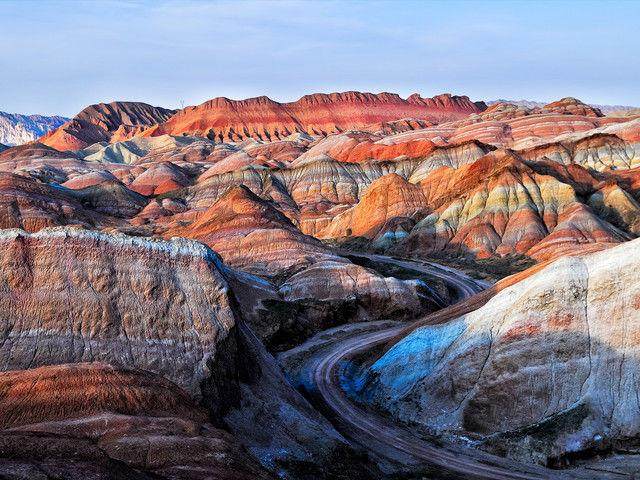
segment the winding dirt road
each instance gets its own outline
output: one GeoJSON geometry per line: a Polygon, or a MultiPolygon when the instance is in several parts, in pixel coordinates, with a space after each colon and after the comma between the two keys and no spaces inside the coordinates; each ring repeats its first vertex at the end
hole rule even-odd
{"type": "MultiPolygon", "coordinates": [[[[379,457],[418,464],[428,464],[449,475],[447,478],[504,480],[511,479],[549,479],[586,478],[580,476],[517,463],[481,452],[449,449],[430,444],[423,439],[396,425],[388,419],[363,408],[348,397],[343,388],[341,380],[345,375],[351,359],[392,339],[403,331],[403,327],[395,327],[371,332],[365,331],[338,341],[315,357],[306,367],[322,401],[336,419],[347,436],[379,457]]],[[[483,290],[487,285],[476,281],[464,274],[453,269],[432,264],[411,262],[378,255],[356,254],[375,261],[391,263],[440,278],[458,292],[459,300],[467,298],[483,290]]]]}

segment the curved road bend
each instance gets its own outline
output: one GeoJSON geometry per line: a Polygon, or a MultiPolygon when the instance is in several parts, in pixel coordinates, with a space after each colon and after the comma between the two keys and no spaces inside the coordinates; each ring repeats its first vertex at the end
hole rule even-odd
{"type": "MultiPolygon", "coordinates": [[[[342,389],[340,379],[350,359],[391,339],[402,331],[404,327],[394,327],[372,332],[364,332],[337,342],[322,355],[314,358],[311,368],[311,376],[321,398],[352,439],[380,456],[393,460],[411,458],[414,462],[429,464],[443,469],[443,472],[458,474],[464,479],[524,480],[566,478],[577,478],[571,475],[534,466],[518,464],[499,457],[477,452],[477,459],[462,450],[458,452],[433,445],[394,424],[385,418],[363,408],[349,398],[342,389]]],[[[379,255],[357,254],[375,261],[392,263],[440,278],[457,291],[462,300],[483,290],[486,286],[453,269],[431,264],[425,264],[395,259],[379,255]]]]}
{"type": "Polygon", "coordinates": [[[339,253],[343,256],[348,256],[364,258],[377,262],[391,264],[416,271],[434,277],[441,279],[456,291],[458,296],[457,300],[461,300],[480,292],[491,285],[487,282],[476,280],[462,272],[453,268],[443,266],[430,262],[419,262],[392,258],[384,255],[345,251],[339,253]]]}

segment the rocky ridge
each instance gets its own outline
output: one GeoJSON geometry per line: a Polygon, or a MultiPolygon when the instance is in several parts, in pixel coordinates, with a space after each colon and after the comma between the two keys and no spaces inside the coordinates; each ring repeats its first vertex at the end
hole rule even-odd
{"type": "Polygon", "coordinates": [[[117,140],[125,140],[134,134],[141,127],[147,127],[168,119],[175,111],[138,102],[113,102],[107,104],[103,103],[92,105],[84,109],[73,118],[58,128],[43,136],[39,142],[62,151],[69,150],[78,150],[98,142],[117,140]]]}
{"type": "Polygon", "coordinates": [[[146,131],[142,135],[156,135],[163,134],[180,135],[185,134],[205,137],[218,141],[241,141],[247,138],[266,140],[282,139],[294,133],[307,133],[313,135],[325,135],[351,129],[363,128],[368,125],[407,118],[430,119],[460,118],[470,113],[482,111],[485,107],[482,102],[472,103],[468,97],[445,94],[430,98],[423,98],[414,93],[405,100],[396,94],[388,93],[372,94],[372,93],[350,92],[307,95],[294,102],[280,103],[263,96],[239,101],[224,98],[215,98],[200,105],[183,109],[167,121],[146,131]]]}

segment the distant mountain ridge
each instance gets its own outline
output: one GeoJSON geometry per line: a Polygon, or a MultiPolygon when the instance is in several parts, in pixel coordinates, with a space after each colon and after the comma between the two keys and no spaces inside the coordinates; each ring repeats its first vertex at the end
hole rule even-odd
{"type": "Polygon", "coordinates": [[[7,113],[0,111],[0,144],[11,146],[23,144],[34,140],[57,128],[70,119],[60,116],[27,115],[7,113]]]}
{"type": "Polygon", "coordinates": [[[353,129],[366,129],[373,125],[407,118],[425,120],[435,123],[463,118],[472,113],[480,113],[486,109],[485,102],[473,102],[466,96],[443,94],[430,98],[424,98],[416,93],[404,99],[395,93],[383,92],[376,94],[368,92],[348,91],[305,95],[296,101],[281,103],[264,96],[240,100],[233,100],[223,97],[214,98],[197,106],[185,107],[167,121],[145,132],[146,137],[165,134],[178,135],[194,135],[222,141],[238,142],[250,138],[261,140],[281,139],[295,133],[325,136],[331,134],[353,129]]]}
{"type": "Polygon", "coordinates": [[[233,100],[223,97],[214,98],[196,106],[192,106],[176,111],[153,106],[139,102],[121,102],[103,103],[89,106],[64,125],[42,137],[41,142],[59,150],[78,150],[98,142],[117,142],[136,136],[150,137],[164,135],[205,137],[217,141],[238,142],[251,138],[263,141],[281,139],[296,133],[301,133],[321,136],[353,129],[382,128],[382,123],[404,119],[410,122],[429,124],[461,119],[472,113],[480,113],[486,109],[484,102],[473,102],[466,96],[443,94],[430,98],[424,98],[416,93],[403,100],[398,94],[348,91],[340,93],[306,95],[294,102],[281,103],[264,96],[240,100],[233,100]]]}
{"type": "MultiPolygon", "coordinates": [[[[609,115],[613,113],[622,114],[635,113],[636,111],[640,111],[640,107],[636,106],[612,105],[590,104],[590,106],[598,109],[605,115],[609,115]]],[[[539,108],[544,107],[547,103],[531,100],[527,100],[523,99],[519,100],[498,99],[494,100],[490,100],[485,103],[489,106],[499,103],[509,103],[528,108],[539,108]]]]}

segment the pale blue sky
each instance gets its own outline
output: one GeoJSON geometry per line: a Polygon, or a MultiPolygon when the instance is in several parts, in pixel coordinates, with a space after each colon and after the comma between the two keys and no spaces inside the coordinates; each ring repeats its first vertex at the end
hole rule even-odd
{"type": "Polygon", "coordinates": [[[88,104],[115,100],[138,100],[167,107],[195,104],[219,95],[238,99],[265,94],[277,100],[294,100],[306,93],[352,90],[397,92],[404,96],[417,91],[425,96],[446,92],[469,95],[473,99],[522,98],[546,101],[570,95],[592,103],[640,105],[640,2],[512,2],[304,2],[286,1],[232,2],[176,1],[154,2],[96,1],[92,2],[0,1],[0,111],[72,115],[88,104]]]}

